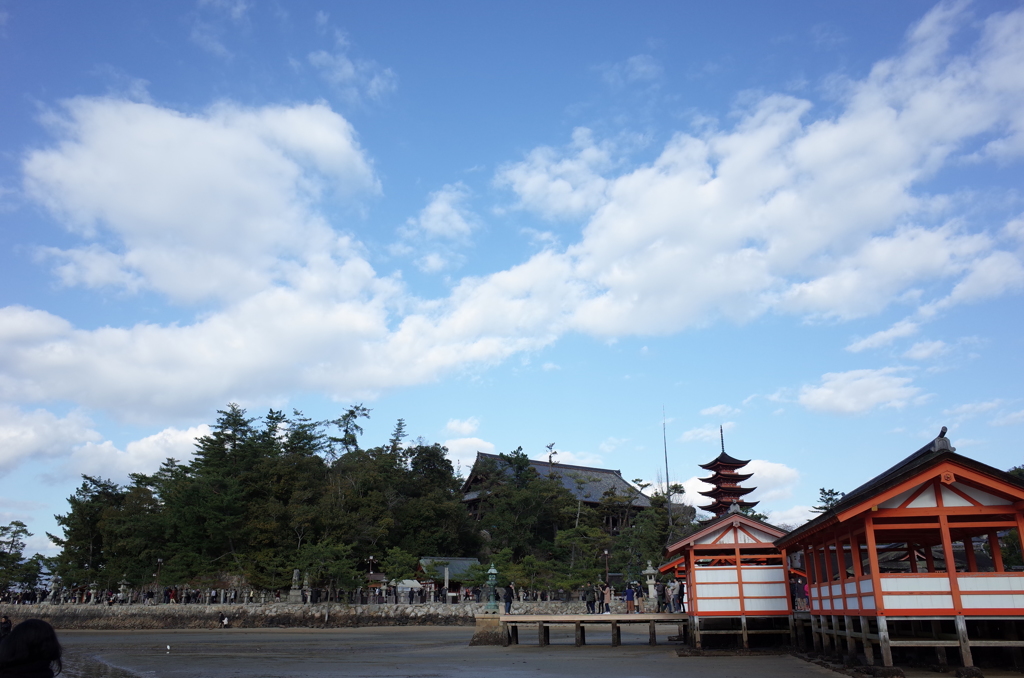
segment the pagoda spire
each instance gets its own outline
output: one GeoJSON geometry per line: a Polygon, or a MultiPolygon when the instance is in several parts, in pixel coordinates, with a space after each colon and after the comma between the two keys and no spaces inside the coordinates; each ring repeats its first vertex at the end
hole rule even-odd
{"type": "Polygon", "coordinates": [[[740,509],[756,506],[758,502],[745,501],[743,497],[757,488],[740,487],[740,483],[750,478],[753,474],[745,474],[737,472],[748,464],[750,460],[740,460],[732,457],[725,452],[724,439],[724,427],[720,426],[721,453],[717,458],[705,464],[699,466],[712,472],[712,476],[700,480],[713,486],[712,490],[699,492],[713,500],[710,505],[699,507],[714,514],[716,518],[728,513],[734,504],[740,509]]]}

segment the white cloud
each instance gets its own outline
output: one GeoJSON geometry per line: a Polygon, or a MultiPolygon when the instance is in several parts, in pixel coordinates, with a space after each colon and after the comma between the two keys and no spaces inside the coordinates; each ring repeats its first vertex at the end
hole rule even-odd
{"type": "Polygon", "coordinates": [[[454,419],[450,419],[447,423],[445,428],[450,433],[464,436],[468,436],[476,432],[479,426],[479,420],[475,417],[471,417],[464,420],[454,419]]]}
{"type": "Polygon", "coordinates": [[[184,430],[169,428],[148,437],[128,443],[123,451],[117,448],[94,429],[92,420],[78,411],[73,411],[62,418],[46,410],[25,411],[0,404],[0,476],[27,460],[42,461],[45,476],[51,478],[73,477],[85,473],[123,481],[133,472],[154,473],[166,458],[173,457],[181,461],[188,461],[193,454],[195,438],[209,433],[209,426],[203,425],[184,430]]]}
{"type": "Polygon", "coordinates": [[[612,86],[619,87],[629,83],[657,81],[662,75],[663,68],[660,62],[652,56],[647,54],[639,54],[628,58],[622,62],[611,65],[604,68],[603,76],[606,82],[612,86]]]}
{"type": "Polygon", "coordinates": [[[599,444],[599,448],[602,453],[609,454],[620,448],[623,443],[628,442],[628,439],[622,438],[609,437],[599,444]]]}
{"type": "Polygon", "coordinates": [[[550,147],[539,147],[530,152],[525,160],[503,166],[498,171],[494,182],[499,186],[510,188],[519,196],[519,208],[533,210],[550,219],[577,217],[591,213],[606,201],[605,192],[610,182],[600,174],[612,168],[611,146],[607,144],[596,144],[590,129],[576,128],[573,133],[568,155],[550,147]]]}
{"type": "Polygon", "coordinates": [[[349,103],[359,103],[365,98],[379,102],[383,97],[397,89],[398,76],[391,68],[383,67],[372,60],[362,59],[351,59],[343,49],[333,52],[322,50],[311,52],[307,57],[308,61],[319,73],[322,79],[333,87],[338,94],[349,103]]]}
{"type": "Polygon", "coordinates": [[[108,98],[78,98],[64,103],[64,117],[52,113],[47,120],[60,141],[56,147],[31,151],[24,160],[25,190],[72,229],[87,236],[108,232],[123,244],[119,250],[107,250],[96,244],[66,252],[49,247],[45,255],[63,261],[57,272],[68,284],[144,286],[183,302],[215,297],[240,298],[294,275],[296,265],[308,264],[327,253],[351,254],[351,243],[335,235],[309,204],[325,192],[345,194],[379,191],[379,185],[348,121],[321,104],[250,109],[222,103],[191,117],[148,104],[108,98]]]}
{"type": "MultiPolygon", "coordinates": [[[[719,425],[709,425],[703,426],[685,431],[679,439],[681,442],[704,441],[712,441],[717,442],[720,438],[720,430],[719,425]]],[[[720,425],[723,432],[731,429],[735,426],[735,422],[725,422],[720,425]]]]}
{"type": "Polygon", "coordinates": [[[410,219],[408,223],[409,227],[416,229],[429,236],[452,239],[466,239],[474,228],[476,216],[464,206],[470,194],[469,189],[461,182],[445,185],[442,189],[431,194],[429,202],[415,219],[410,219]]]}
{"type": "Polygon", "coordinates": [[[1024,410],[1020,410],[997,418],[990,422],[993,425],[997,426],[1012,425],[1024,423],[1024,410]]]}
{"type": "Polygon", "coordinates": [[[168,457],[187,464],[194,455],[196,439],[210,433],[210,427],[204,424],[184,430],[167,428],[155,434],[127,444],[124,450],[119,449],[109,441],[92,442],[76,447],[67,460],[64,469],[65,475],[89,474],[124,482],[130,473],[154,473],[168,457]]]}
{"type": "Polygon", "coordinates": [[[810,506],[797,505],[788,509],[780,510],[768,511],[769,523],[774,525],[781,526],[785,525],[790,526],[797,527],[805,523],[814,518],[817,514],[813,513],[810,506]]]}
{"type": "Polygon", "coordinates": [[[721,404],[700,410],[700,414],[703,416],[726,417],[740,412],[741,411],[725,404],[721,404]]]}
{"type": "MultiPolygon", "coordinates": [[[[24,157],[25,192],[86,241],[78,248],[45,251],[64,283],[153,292],[177,303],[203,303],[203,315],[176,323],[80,329],[51,314],[15,307],[0,309],[0,400],[26,402],[69,400],[128,417],[197,416],[229,400],[263,399],[301,388],[344,400],[371,397],[382,390],[428,381],[468,365],[491,365],[519,352],[538,350],[571,330],[601,337],[669,333],[726,318],[742,322],[770,311],[842,319],[870,315],[894,303],[918,303],[930,289],[942,299],[923,308],[933,310],[1018,290],[1024,279],[1018,253],[998,249],[1003,241],[946,213],[955,202],[922,191],[921,184],[971,145],[1010,138],[1024,108],[1024,9],[999,15],[980,24],[981,37],[969,51],[950,55],[947,46],[955,29],[973,30],[954,6],[940,5],[911,31],[902,54],[877,63],[866,78],[843,83],[834,106],[816,115],[810,101],[776,95],[746,97],[730,122],[672,136],[653,161],[629,167],[614,146],[577,129],[569,149],[539,148],[498,171],[495,181],[516,193],[518,206],[551,218],[585,218],[581,239],[564,249],[552,243],[523,263],[493,274],[456,280],[446,297],[424,300],[411,297],[397,278],[382,278],[371,268],[360,244],[333,231],[324,215],[324,196],[379,194],[379,182],[349,123],[325,104],[252,108],[223,103],[196,114],[110,98],[76,98],[49,119],[55,142],[24,157]]],[[[823,384],[800,392],[805,407],[854,412],[904,402],[919,390],[889,369],[826,375],[823,384]]],[[[343,87],[367,88],[381,70],[327,53],[314,59],[343,87]]]]}
{"type": "Polygon", "coordinates": [[[1002,402],[999,398],[990,401],[971,403],[966,403],[943,411],[943,415],[952,418],[951,423],[959,423],[965,420],[994,410],[999,407],[1002,402]]]}
{"type": "Polygon", "coordinates": [[[919,324],[905,319],[896,323],[888,329],[877,332],[863,339],[857,340],[846,347],[846,350],[853,352],[860,352],[864,350],[878,348],[889,345],[897,339],[911,336],[919,330],[919,324]]]}
{"type": "Polygon", "coordinates": [[[800,472],[781,463],[755,459],[750,461],[748,465],[742,469],[742,473],[754,473],[753,477],[749,481],[745,482],[744,486],[756,488],[747,499],[765,502],[775,502],[790,498],[793,490],[800,482],[800,472]]]}
{"type": "Polygon", "coordinates": [[[451,439],[444,441],[443,446],[448,449],[448,457],[456,468],[461,470],[464,476],[472,468],[477,452],[492,454],[496,453],[494,444],[475,437],[466,437],[468,438],[451,439]]]}
{"type": "Polygon", "coordinates": [[[924,341],[916,343],[904,353],[904,357],[915,360],[925,360],[939,356],[949,352],[949,346],[944,342],[940,340],[933,341],[924,341]]]}
{"type": "Polygon", "coordinates": [[[25,461],[57,460],[69,455],[74,447],[102,440],[101,434],[94,430],[92,421],[82,413],[74,411],[62,418],[46,410],[25,411],[11,406],[0,405],[0,475],[6,474],[25,461]]]}
{"type": "Polygon", "coordinates": [[[920,389],[910,385],[912,381],[911,377],[899,376],[902,370],[895,368],[882,368],[880,369],[864,369],[838,373],[827,373],[822,376],[822,383],[818,386],[805,385],[801,388],[798,400],[807,409],[818,411],[848,414],[865,412],[879,406],[901,408],[910,399],[919,393],[920,389]]]}

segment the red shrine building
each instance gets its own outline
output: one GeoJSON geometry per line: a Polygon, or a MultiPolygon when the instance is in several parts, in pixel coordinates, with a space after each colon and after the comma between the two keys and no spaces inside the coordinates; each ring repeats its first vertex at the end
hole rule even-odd
{"type": "Polygon", "coordinates": [[[794,635],[792,619],[792,602],[789,592],[789,574],[785,550],[778,548],[774,542],[785,534],[784,530],[741,513],[742,508],[755,506],[757,502],[744,501],[743,497],[755,489],[739,486],[753,475],[737,472],[750,462],[731,457],[723,451],[716,459],[700,466],[713,474],[703,480],[714,488],[700,493],[712,499],[712,504],[700,508],[715,514],[698,531],[667,547],[667,561],[659,568],[682,582],[691,644],[700,650],[703,634],[730,634],[740,637],[744,648],[749,647],[749,637],[754,634],[780,633],[794,635]]]}
{"type": "Polygon", "coordinates": [[[861,652],[873,664],[876,648],[884,665],[892,666],[894,649],[919,648],[916,652],[935,652],[936,661],[945,665],[947,648],[957,652],[964,666],[973,666],[976,652],[1009,653],[1015,664],[1019,662],[1024,630],[1024,571],[1005,571],[998,535],[1014,528],[1024,535],[1024,480],[956,453],[943,429],[938,438],[861,486],[846,494],[835,506],[775,542],[781,552],[803,551],[809,581],[811,626],[816,649],[854,656],[861,652]]]}

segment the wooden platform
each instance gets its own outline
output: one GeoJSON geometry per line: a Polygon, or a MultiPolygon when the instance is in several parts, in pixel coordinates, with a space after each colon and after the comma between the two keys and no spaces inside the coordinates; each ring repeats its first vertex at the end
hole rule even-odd
{"type": "Polygon", "coordinates": [[[686,614],[649,613],[645,614],[581,614],[559,615],[500,615],[500,621],[502,629],[511,644],[519,644],[519,628],[523,626],[535,628],[538,634],[538,644],[542,646],[550,645],[550,626],[572,626],[575,630],[575,646],[579,647],[586,644],[586,626],[606,625],[610,627],[612,646],[619,646],[621,642],[621,626],[627,624],[647,624],[649,628],[649,645],[657,645],[656,628],[658,624],[674,624],[678,626],[678,637],[685,637],[685,627],[690,620],[686,614]]]}

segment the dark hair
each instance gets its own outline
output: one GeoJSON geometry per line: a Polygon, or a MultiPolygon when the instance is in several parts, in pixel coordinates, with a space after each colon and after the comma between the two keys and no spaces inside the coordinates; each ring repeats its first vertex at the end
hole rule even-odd
{"type": "Polygon", "coordinates": [[[59,674],[62,670],[61,654],[62,650],[53,627],[47,622],[37,619],[28,619],[15,626],[9,635],[0,642],[0,670],[28,664],[44,662],[55,669],[54,673],[59,674]]]}

